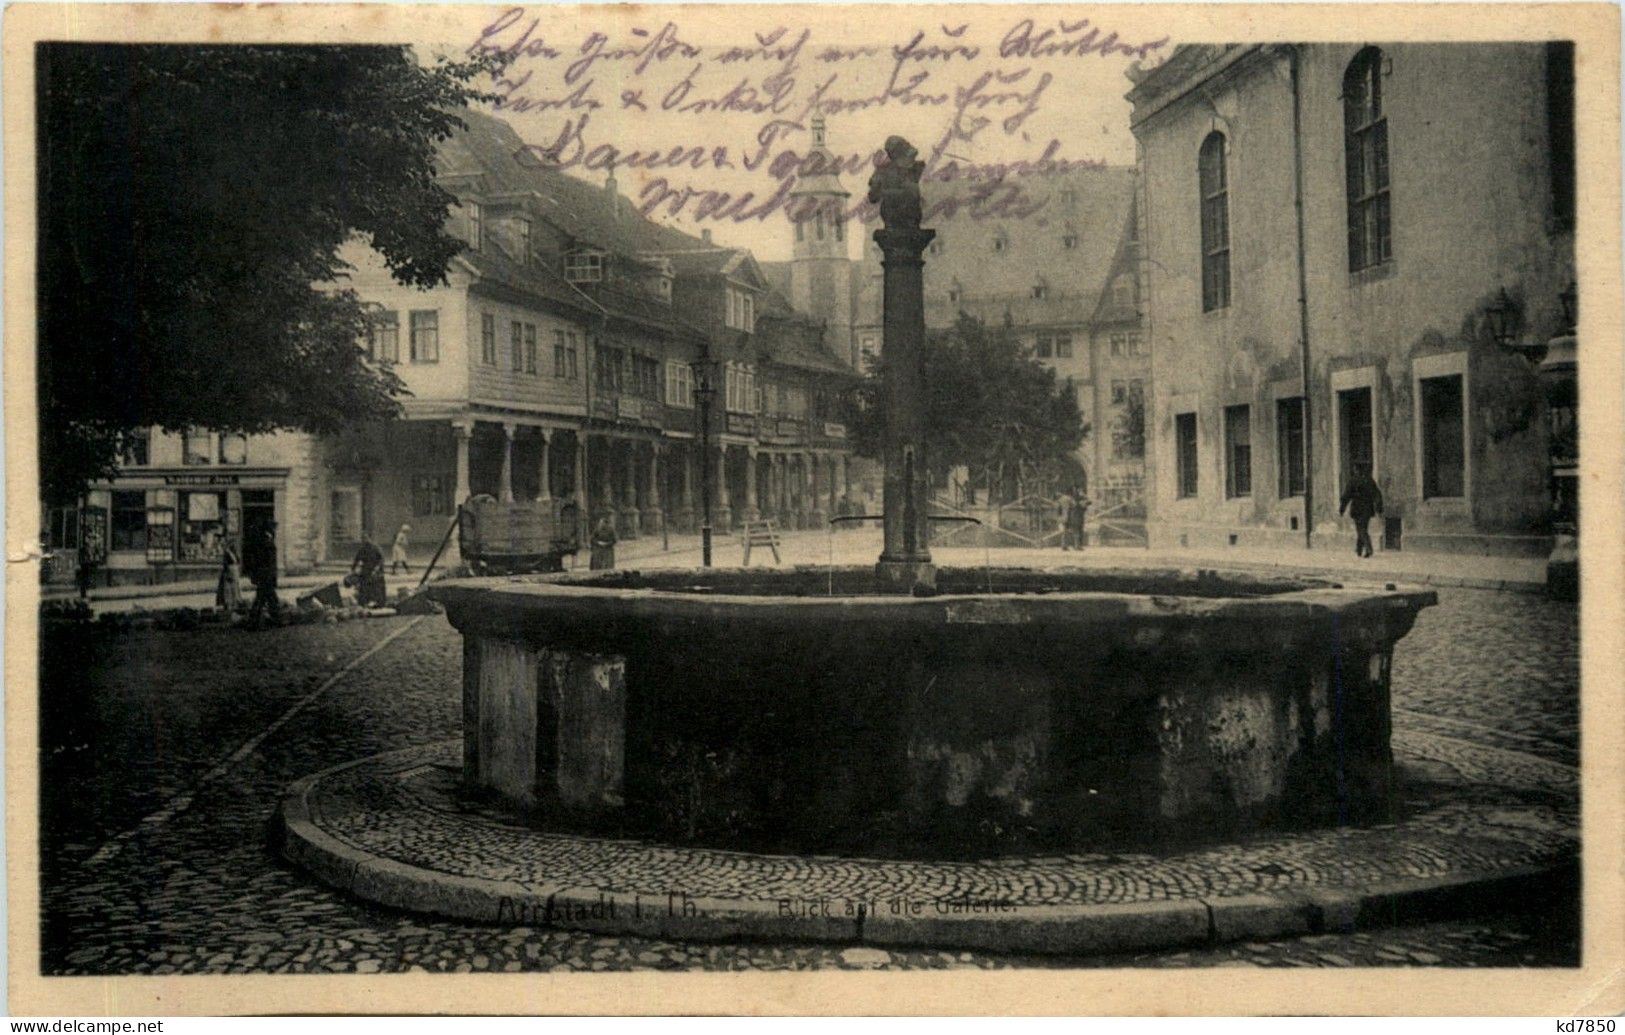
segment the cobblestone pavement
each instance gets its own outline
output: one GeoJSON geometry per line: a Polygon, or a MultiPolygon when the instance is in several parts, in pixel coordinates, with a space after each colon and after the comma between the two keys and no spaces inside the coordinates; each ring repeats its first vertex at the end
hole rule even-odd
{"type": "MultiPolygon", "coordinates": [[[[815,946],[680,944],[537,929],[500,929],[426,920],[375,908],[330,891],[279,861],[266,846],[266,823],[284,788],[295,779],[341,762],[452,738],[460,723],[458,637],[441,618],[430,616],[246,632],[235,630],[93,634],[49,651],[42,688],[42,820],[43,968],[47,973],[320,972],[399,970],[549,971],[656,968],[973,967],[1031,966],[1388,965],[1511,966],[1573,963],[1577,952],[1573,921],[1541,912],[1349,935],[1331,935],[1130,957],[1065,960],[815,946]],[[319,694],[325,681],[388,634],[399,638],[319,694]]],[[[1425,611],[1395,661],[1398,734],[1505,748],[1571,764],[1577,749],[1576,613],[1572,607],[1522,595],[1443,589],[1440,606],[1425,611]]]]}
{"type": "MultiPolygon", "coordinates": [[[[997,901],[1016,907],[1118,903],[1233,896],[1333,886],[1355,889],[1398,881],[1448,878],[1553,864],[1572,850],[1577,796],[1573,770],[1506,750],[1419,734],[1406,738],[1428,752],[1423,760],[1452,792],[1430,801],[1425,787],[1411,786],[1405,822],[1251,838],[1247,841],[1165,854],[1090,853],[952,863],[755,854],[543,833],[516,826],[505,816],[471,814],[455,793],[461,740],[386,756],[324,777],[309,794],[319,829],[368,854],[443,873],[488,880],[633,894],[658,902],[668,891],[715,899],[829,901],[838,915],[846,903],[997,901]],[[1473,780],[1477,799],[1470,805],[1455,800],[1455,784],[1473,780]]],[[[1405,765],[1416,757],[1400,745],[1395,756],[1405,765]]]]}

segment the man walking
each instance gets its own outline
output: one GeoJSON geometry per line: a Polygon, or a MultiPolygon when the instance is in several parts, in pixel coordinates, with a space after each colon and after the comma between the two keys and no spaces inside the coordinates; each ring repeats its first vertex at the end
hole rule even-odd
{"type": "Polygon", "coordinates": [[[1355,470],[1341,497],[1339,515],[1347,511],[1356,528],[1356,553],[1358,557],[1370,557],[1374,553],[1368,525],[1372,517],[1383,513],[1383,501],[1381,492],[1371,474],[1371,468],[1368,463],[1355,464],[1355,470]]]}
{"type": "Polygon", "coordinates": [[[255,596],[248,616],[251,622],[258,621],[262,613],[268,609],[272,617],[281,617],[282,604],[277,595],[278,569],[274,522],[269,522],[251,537],[245,547],[245,561],[249,577],[255,588],[255,596]]]}

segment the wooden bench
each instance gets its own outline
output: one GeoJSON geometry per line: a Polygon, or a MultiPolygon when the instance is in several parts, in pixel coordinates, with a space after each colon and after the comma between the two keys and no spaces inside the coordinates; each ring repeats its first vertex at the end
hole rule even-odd
{"type": "Polygon", "coordinates": [[[744,522],[740,533],[743,546],[743,566],[749,566],[753,547],[767,547],[771,550],[775,565],[782,563],[779,551],[780,540],[776,523],[770,520],[744,522]]]}

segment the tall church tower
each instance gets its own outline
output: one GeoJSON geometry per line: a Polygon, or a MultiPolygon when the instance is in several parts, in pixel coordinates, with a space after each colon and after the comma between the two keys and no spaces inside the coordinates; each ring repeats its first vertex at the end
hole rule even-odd
{"type": "Polygon", "coordinates": [[[825,341],[829,348],[855,368],[859,365],[852,338],[852,263],[849,257],[845,214],[849,195],[840,182],[836,160],[826,146],[824,117],[820,113],[811,119],[812,143],[791,193],[790,214],[795,221],[790,281],[792,306],[798,310],[826,322],[825,341]]]}

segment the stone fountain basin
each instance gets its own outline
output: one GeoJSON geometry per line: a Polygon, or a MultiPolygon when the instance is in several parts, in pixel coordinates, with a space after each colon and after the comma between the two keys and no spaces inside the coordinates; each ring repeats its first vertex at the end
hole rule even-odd
{"type": "Polygon", "coordinates": [[[1429,590],[1186,570],[941,569],[935,597],[873,595],[873,568],[595,573],[444,581],[430,590],[464,638],[464,787],[545,826],[762,850],[941,856],[1186,841],[1265,828],[1386,816],[1392,800],[1389,681],[1393,647],[1437,596],[1429,590]]]}

